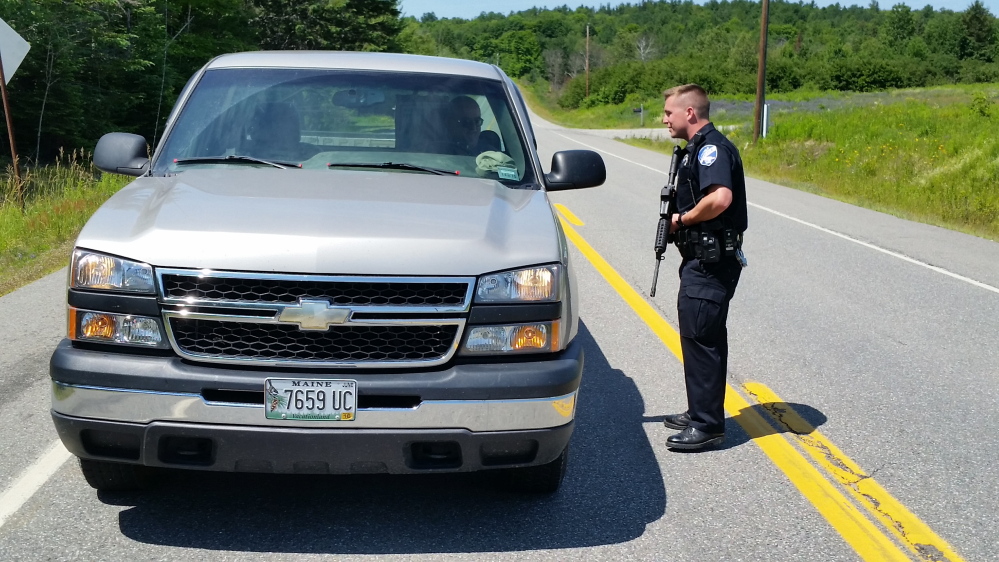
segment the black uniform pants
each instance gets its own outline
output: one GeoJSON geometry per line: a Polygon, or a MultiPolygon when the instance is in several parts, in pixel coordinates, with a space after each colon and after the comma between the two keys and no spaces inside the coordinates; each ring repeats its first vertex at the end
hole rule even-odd
{"type": "Polygon", "coordinates": [[[689,414],[691,427],[710,433],[722,433],[724,429],[724,401],[726,386],[728,347],[726,324],[730,300],[733,296],[741,273],[741,266],[734,257],[724,257],[717,263],[703,264],[697,259],[684,260],[679,268],[680,282],[677,307],[689,414]]]}

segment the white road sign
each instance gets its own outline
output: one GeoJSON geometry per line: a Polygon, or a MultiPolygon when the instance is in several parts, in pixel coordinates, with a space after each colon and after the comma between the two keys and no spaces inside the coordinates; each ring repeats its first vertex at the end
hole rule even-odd
{"type": "Polygon", "coordinates": [[[2,60],[4,75],[7,84],[8,83],[23,60],[30,47],[28,43],[4,21],[0,18],[0,54],[2,54],[2,60]]]}

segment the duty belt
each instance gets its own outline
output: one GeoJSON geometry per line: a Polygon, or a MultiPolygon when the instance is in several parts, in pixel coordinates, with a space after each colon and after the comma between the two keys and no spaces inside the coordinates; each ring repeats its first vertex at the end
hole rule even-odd
{"type": "Polygon", "coordinates": [[[719,262],[722,257],[736,255],[736,251],[742,247],[743,233],[731,228],[712,228],[710,223],[703,226],[697,225],[679,230],[676,234],[676,245],[682,257],[686,259],[697,259],[707,263],[719,262]]]}

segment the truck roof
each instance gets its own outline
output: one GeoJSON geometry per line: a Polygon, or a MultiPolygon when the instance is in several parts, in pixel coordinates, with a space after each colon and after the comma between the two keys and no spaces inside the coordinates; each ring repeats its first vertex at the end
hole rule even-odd
{"type": "Polygon", "coordinates": [[[234,68],[306,68],[329,69],[372,70],[407,72],[417,72],[475,77],[498,80],[502,79],[502,72],[496,66],[476,61],[430,56],[388,53],[329,51],[292,51],[257,51],[222,55],[214,59],[207,65],[207,69],[234,68]]]}

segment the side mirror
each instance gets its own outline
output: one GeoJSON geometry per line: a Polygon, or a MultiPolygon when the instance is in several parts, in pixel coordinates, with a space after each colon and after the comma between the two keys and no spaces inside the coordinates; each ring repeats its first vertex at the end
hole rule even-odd
{"type": "Polygon", "coordinates": [[[553,191],[575,189],[597,186],[603,184],[606,179],[606,171],[604,163],[600,155],[593,151],[587,150],[571,150],[554,153],[552,160],[551,172],[546,175],[546,190],[553,191]]]}
{"type": "Polygon", "coordinates": [[[145,140],[142,136],[126,133],[109,133],[102,136],[94,151],[93,160],[96,167],[102,171],[132,176],[140,176],[146,173],[149,167],[148,148],[145,140]]]}

